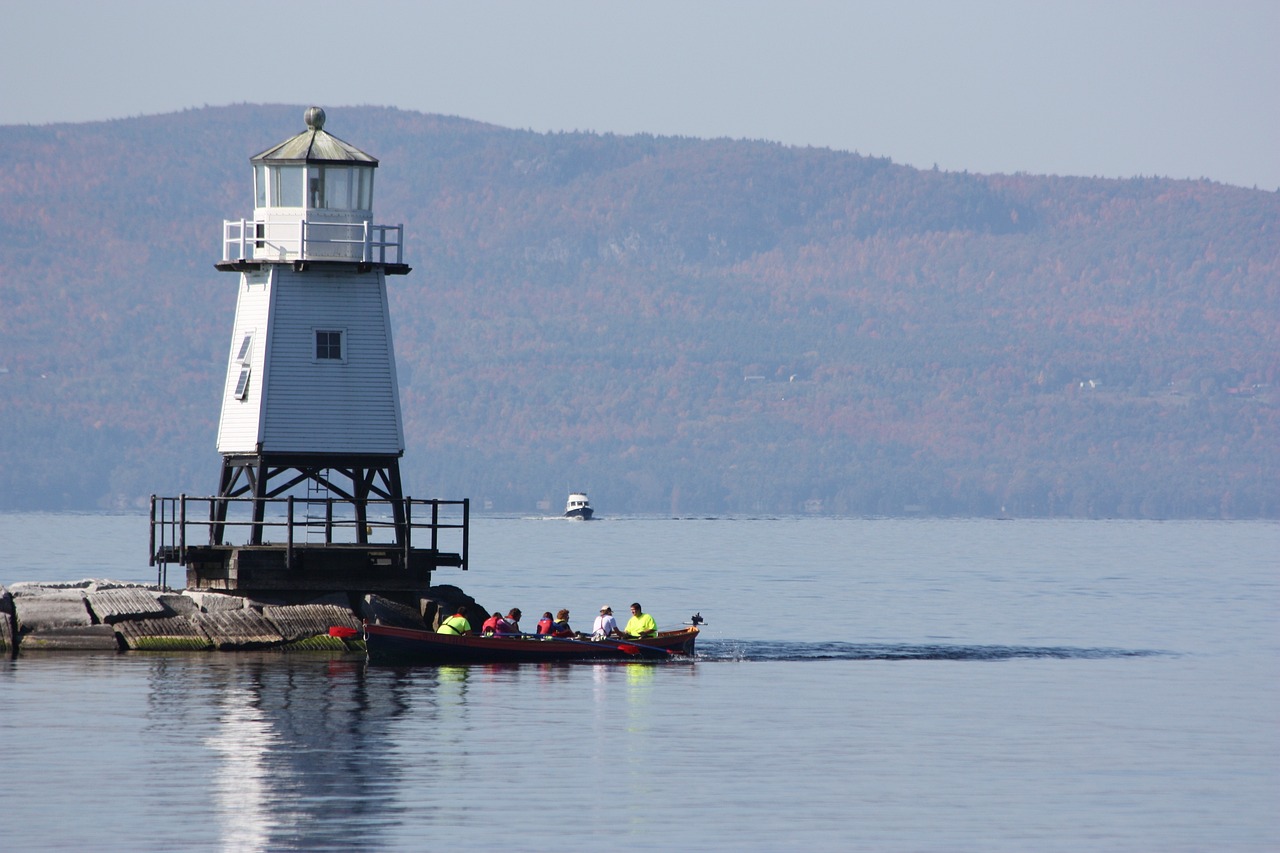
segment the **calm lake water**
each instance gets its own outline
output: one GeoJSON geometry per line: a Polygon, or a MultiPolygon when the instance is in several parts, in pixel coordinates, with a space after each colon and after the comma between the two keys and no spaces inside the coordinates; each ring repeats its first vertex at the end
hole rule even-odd
{"type": "MultiPolygon", "coordinates": [[[[441,571],[436,581],[460,585],[491,610],[520,606],[527,615],[568,607],[575,627],[586,628],[603,602],[618,611],[637,598],[667,628],[698,612],[707,620],[696,662],[515,667],[369,668],[361,657],[307,653],[103,654],[45,653],[0,662],[0,848],[15,850],[416,850],[489,843],[513,849],[635,847],[651,850],[1094,851],[1274,851],[1280,846],[1280,525],[1273,523],[610,518],[587,523],[545,519],[480,518],[473,521],[471,572],[441,571]]],[[[0,582],[95,577],[148,581],[146,518],[124,515],[0,514],[0,582]]]]}

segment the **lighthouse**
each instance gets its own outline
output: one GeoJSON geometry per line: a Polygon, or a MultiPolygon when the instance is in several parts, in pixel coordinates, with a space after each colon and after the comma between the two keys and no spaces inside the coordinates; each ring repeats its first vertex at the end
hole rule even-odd
{"type": "Polygon", "coordinates": [[[252,157],[253,217],[223,222],[221,270],[238,276],[236,311],[231,334],[216,442],[221,464],[217,494],[206,499],[182,497],[182,506],[160,507],[175,520],[167,529],[176,541],[158,551],[186,564],[189,587],[231,590],[355,591],[408,592],[429,585],[431,570],[442,565],[466,567],[466,501],[413,501],[403,494],[399,463],[405,450],[386,279],[411,272],[403,257],[403,226],[373,224],[375,158],[326,131],[324,110],[312,106],[304,114],[305,130],[252,157]],[[192,510],[208,527],[208,546],[188,543],[192,510]],[[461,551],[441,551],[440,534],[461,530],[461,551]],[[442,522],[442,512],[461,506],[461,523],[442,522]],[[208,501],[207,512],[190,506],[191,501],[208,501]]]}

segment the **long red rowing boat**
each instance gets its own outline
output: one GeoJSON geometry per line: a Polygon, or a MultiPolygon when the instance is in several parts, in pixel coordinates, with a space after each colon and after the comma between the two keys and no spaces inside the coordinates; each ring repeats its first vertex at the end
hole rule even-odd
{"type": "Polygon", "coordinates": [[[559,638],[531,635],[503,636],[451,635],[416,629],[366,623],[363,631],[370,663],[415,663],[430,664],[547,662],[589,660],[659,660],[677,656],[692,656],[699,629],[696,625],[673,631],[659,632],[657,636],[643,639],[601,640],[559,638]]]}

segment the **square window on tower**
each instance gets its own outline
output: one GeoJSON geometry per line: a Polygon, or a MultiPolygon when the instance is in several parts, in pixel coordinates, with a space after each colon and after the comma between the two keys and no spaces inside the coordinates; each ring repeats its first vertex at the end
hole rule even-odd
{"type": "Polygon", "coordinates": [[[343,340],[344,334],[342,330],[317,330],[315,332],[315,357],[317,361],[326,360],[333,360],[340,361],[344,360],[343,347],[343,340]]]}

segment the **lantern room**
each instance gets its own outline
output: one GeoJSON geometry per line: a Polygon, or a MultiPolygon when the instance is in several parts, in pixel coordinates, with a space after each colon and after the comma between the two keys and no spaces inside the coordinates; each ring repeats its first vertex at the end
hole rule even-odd
{"type": "Polygon", "coordinates": [[[305,114],[306,130],[251,158],[254,176],[254,219],[224,222],[223,263],[230,265],[250,262],[345,261],[397,265],[401,263],[402,233],[398,226],[372,225],[373,186],[378,160],[324,130],[325,112],[319,107],[310,107],[305,114]]]}

